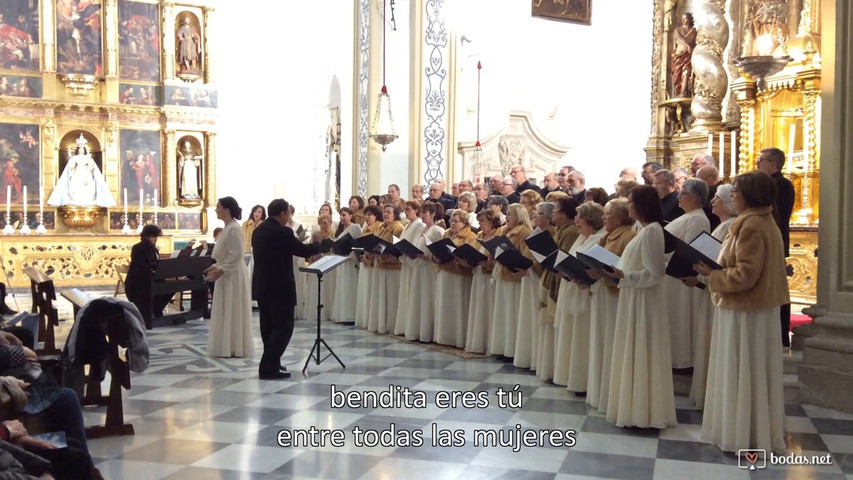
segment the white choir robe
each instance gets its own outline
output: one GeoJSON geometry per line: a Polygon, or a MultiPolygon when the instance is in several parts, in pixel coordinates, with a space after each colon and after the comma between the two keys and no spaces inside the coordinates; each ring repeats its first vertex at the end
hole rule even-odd
{"type": "MultiPolygon", "coordinates": [[[[397,307],[396,312],[395,325],[393,331],[395,335],[404,335],[405,331],[408,311],[407,309],[411,296],[418,293],[413,291],[416,287],[414,283],[414,273],[415,267],[420,260],[416,259],[412,259],[404,255],[399,258],[402,264],[400,276],[400,287],[397,307]]],[[[407,224],[404,229],[400,238],[414,244],[417,237],[421,236],[425,228],[423,221],[418,217],[416,220],[407,224]]]]}
{"type": "Polygon", "coordinates": [[[616,315],[617,311],[619,294],[618,289],[607,286],[603,280],[599,280],[590,287],[592,294],[590,309],[590,349],[588,387],[586,402],[600,411],[606,413],[609,390],[610,369],[612,357],[616,315]]]}
{"type": "Polygon", "coordinates": [[[535,361],[536,350],[538,350],[539,291],[540,275],[534,272],[533,268],[529,268],[526,276],[522,277],[519,305],[519,311],[516,321],[516,337],[515,354],[513,358],[513,365],[520,368],[530,368],[535,370],[536,366],[535,361]]]}
{"type": "Polygon", "coordinates": [[[413,266],[412,285],[406,309],[406,320],[405,335],[408,340],[418,340],[422,342],[432,342],[434,338],[435,312],[435,286],[437,270],[431,259],[431,255],[426,247],[427,238],[431,244],[442,239],[445,230],[435,224],[425,229],[423,233],[415,239],[414,245],[425,253],[425,259],[418,259],[413,266]]]}
{"type": "MultiPolygon", "coordinates": [[[[467,324],[468,329],[466,337],[465,351],[480,353],[487,353],[488,349],[490,329],[493,314],[494,300],[494,281],[490,273],[484,273],[482,264],[474,269],[469,304],[469,314],[467,324]]],[[[480,252],[488,256],[488,251],[480,245],[480,252]]]]}
{"type": "MultiPolygon", "coordinates": [[[[331,314],[331,318],[338,323],[346,323],[355,322],[356,316],[358,293],[359,272],[358,265],[355,253],[351,253],[348,261],[336,268],[336,281],[334,287],[335,292],[334,301],[331,314]]],[[[362,232],[361,227],[354,223],[342,232],[338,238],[348,233],[354,239],[360,237],[362,232]]],[[[323,287],[329,288],[330,284],[323,287]]]]}
{"type": "Polygon", "coordinates": [[[515,351],[517,319],[521,292],[521,282],[502,280],[500,276],[500,269],[497,264],[493,271],[493,276],[495,288],[492,327],[490,334],[489,347],[489,353],[495,355],[501,355],[513,358],[515,351]]]}

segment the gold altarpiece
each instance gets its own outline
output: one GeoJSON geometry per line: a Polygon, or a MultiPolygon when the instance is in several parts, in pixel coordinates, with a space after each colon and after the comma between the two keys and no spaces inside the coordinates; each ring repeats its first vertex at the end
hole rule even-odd
{"type": "MultiPolygon", "coordinates": [[[[57,286],[114,285],[114,265],[127,264],[131,246],[138,241],[137,226],[156,222],[166,233],[157,243],[162,253],[171,253],[174,239],[197,237],[207,232],[207,210],[215,200],[217,96],[210,52],[215,14],[210,2],[199,0],[184,2],[148,0],[94,0],[82,12],[69,0],[39,0],[6,31],[15,33],[20,54],[0,58],[0,149],[5,165],[1,197],[8,202],[14,233],[0,234],[0,255],[13,288],[30,285],[21,270],[29,265],[51,272],[57,286]],[[77,138],[82,135],[88,142],[88,146],[117,205],[108,209],[91,208],[97,211],[92,219],[64,218],[58,208],[47,204],[77,138]],[[36,234],[39,203],[43,203],[45,234],[36,234]],[[29,235],[21,232],[25,225],[33,226],[29,235]],[[181,174],[194,176],[185,182],[181,174]]],[[[0,226],[7,226],[5,210],[0,226]]]]}
{"type": "Polygon", "coordinates": [[[684,167],[687,171],[694,155],[708,152],[708,136],[713,135],[710,152],[718,162],[721,175],[727,181],[738,172],[753,170],[761,150],[773,146],[786,152],[786,165],[782,173],[794,184],[796,195],[791,225],[789,265],[793,274],[788,278],[792,301],[807,304],[816,302],[817,258],[817,225],[819,220],[821,72],[820,57],[821,10],[819,0],[696,0],[691,2],[655,1],[652,95],[652,132],[646,149],[648,161],[656,161],[668,168],[684,167]],[[673,96],[672,69],[676,30],[687,12],[695,18],[697,37],[691,65],[692,96],[673,96]],[[780,70],[762,79],[736,65],[736,59],[759,56],[791,58],[780,70]],[[736,160],[732,158],[730,139],[733,134],[737,137],[736,160]],[[726,139],[721,153],[718,139],[721,131],[726,139]]]}

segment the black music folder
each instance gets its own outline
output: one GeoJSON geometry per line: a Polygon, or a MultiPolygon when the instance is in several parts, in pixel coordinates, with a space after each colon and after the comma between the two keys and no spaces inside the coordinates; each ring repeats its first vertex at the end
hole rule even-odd
{"type": "Polygon", "coordinates": [[[326,238],[319,242],[320,251],[324,253],[331,251],[335,243],[331,238],[326,238]]]}
{"type": "Polygon", "coordinates": [[[417,258],[425,253],[410,242],[405,239],[401,239],[393,245],[405,255],[413,259],[417,258]]]}
{"type": "Polygon", "coordinates": [[[551,254],[558,249],[558,247],[553,238],[550,232],[546,230],[542,230],[537,227],[525,240],[525,242],[530,249],[534,257],[540,264],[551,254]]]}
{"type": "Polygon", "coordinates": [[[505,249],[502,247],[497,247],[495,258],[497,262],[509,269],[513,273],[519,270],[526,270],[532,267],[533,263],[531,260],[524,256],[517,250],[513,248],[511,249],[505,249]]]}
{"type": "Polygon", "coordinates": [[[502,246],[505,250],[514,248],[509,240],[506,236],[497,236],[490,240],[486,241],[479,239],[476,240],[485,247],[490,253],[493,257],[495,255],[495,251],[497,247],[502,246]]]}
{"type": "Polygon", "coordinates": [[[377,236],[372,234],[368,234],[352,240],[352,248],[358,250],[372,252],[381,239],[377,236]]]}
{"type": "MultiPolygon", "coordinates": [[[[699,274],[693,269],[693,264],[684,258],[676,254],[674,254],[668,263],[666,269],[666,274],[674,278],[679,279],[687,277],[695,277],[699,274]]],[[[705,289],[706,285],[700,282],[695,286],[701,289],[705,289]]]]}
{"type": "Polygon", "coordinates": [[[442,240],[427,245],[428,249],[441,264],[452,262],[455,258],[452,253],[456,248],[451,239],[447,238],[443,238],[442,240]]]}
{"type": "Polygon", "coordinates": [[[394,258],[398,258],[404,253],[395,246],[397,245],[380,238],[376,245],[372,251],[381,255],[388,255],[396,257],[394,258]]]}
{"type": "Polygon", "coordinates": [[[620,258],[620,257],[609,251],[599,245],[595,245],[582,252],[576,252],[576,257],[589,268],[601,272],[605,277],[607,273],[612,273],[614,270],[620,258]]]}
{"type": "Polygon", "coordinates": [[[481,263],[487,261],[488,257],[480,252],[469,244],[464,244],[453,251],[453,256],[461,260],[464,260],[472,269],[481,263]]]}
{"type": "Polygon", "coordinates": [[[340,256],[346,256],[350,254],[353,248],[353,238],[349,233],[345,233],[335,241],[331,249],[334,254],[340,256]]]}
{"type": "Polygon", "coordinates": [[[554,258],[559,261],[555,265],[555,269],[566,276],[588,287],[597,282],[587,274],[587,266],[576,257],[570,254],[560,251],[558,251],[554,258]]]}
{"type": "Polygon", "coordinates": [[[714,269],[723,269],[717,262],[722,247],[722,243],[710,234],[706,232],[700,232],[689,244],[681,240],[676,238],[676,255],[680,256],[693,264],[703,262],[714,269]]]}
{"type": "Polygon", "coordinates": [[[543,268],[549,271],[553,272],[557,272],[555,266],[558,261],[558,258],[563,258],[559,256],[562,252],[562,255],[567,255],[559,249],[556,250],[546,257],[544,259],[540,264],[543,268]]]}

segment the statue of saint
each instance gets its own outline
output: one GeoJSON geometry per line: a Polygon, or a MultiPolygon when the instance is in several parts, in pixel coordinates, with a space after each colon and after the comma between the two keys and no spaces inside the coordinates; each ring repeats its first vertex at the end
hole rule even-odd
{"type": "Polygon", "coordinates": [[[201,69],[200,66],[201,40],[199,33],[192,27],[189,15],[183,18],[183,25],[177,30],[177,56],[180,69],[180,73],[186,73],[197,72],[201,69]]]}
{"type": "Polygon", "coordinates": [[[74,154],[68,161],[51,195],[48,200],[48,204],[52,206],[61,206],[65,205],[78,206],[88,206],[115,207],[116,203],[98,167],[87,148],[88,141],[81,134],[76,143],[74,154]]]}
{"type": "Polygon", "coordinates": [[[201,180],[200,176],[201,156],[196,154],[190,141],[184,141],[182,150],[178,151],[178,174],[180,189],[180,198],[189,199],[196,199],[200,198],[200,188],[201,180]]]}
{"type": "Polygon", "coordinates": [[[696,43],[697,31],[694,25],[694,20],[691,13],[685,13],[681,19],[681,25],[674,30],[674,49],[671,62],[672,90],[673,91],[672,98],[686,98],[692,96],[692,72],[691,59],[696,43]]]}

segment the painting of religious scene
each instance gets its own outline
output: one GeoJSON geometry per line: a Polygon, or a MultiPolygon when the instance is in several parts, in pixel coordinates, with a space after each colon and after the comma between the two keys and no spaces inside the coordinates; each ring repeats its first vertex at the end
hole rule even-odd
{"type": "Polygon", "coordinates": [[[10,75],[0,75],[0,96],[4,95],[9,96],[35,98],[41,98],[43,89],[41,77],[10,75]]]}
{"type": "Polygon", "coordinates": [[[57,72],[61,74],[81,74],[99,76],[103,76],[102,47],[102,25],[101,18],[103,14],[102,0],[56,0],[56,30],[57,72]]]}
{"type": "Polygon", "coordinates": [[[119,4],[119,75],[121,79],[149,81],[160,81],[160,61],[159,5],[121,0],[119,4]]]}
{"type": "Polygon", "coordinates": [[[200,76],[203,72],[202,61],[202,42],[200,24],[198,17],[191,12],[186,11],[178,14],[175,25],[177,26],[175,34],[176,47],[175,58],[177,63],[176,67],[177,75],[185,80],[200,76]]]}
{"type": "MultiPolygon", "coordinates": [[[[135,232],[141,220],[142,225],[149,225],[154,223],[153,213],[144,213],[140,216],[139,211],[135,212],[129,212],[128,227],[135,232]]],[[[176,213],[165,212],[157,214],[157,224],[162,229],[167,229],[171,230],[176,229],[176,213]]],[[[111,230],[122,230],[124,227],[124,212],[110,212],[110,219],[109,221],[111,230]]]]}
{"type": "Polygon", "coordinates": [[[153,206],[155,201],[155,189],[159,198],[161,191],[160,187],[161,173],[161,143],[159,131],[125,130],[120,130],[119,143],[121,160],[121,181],[122,199],[124,189],[127,189],[127,199],[129,207],[138,206],[140,202],[140,190],[143,196],[143,203],[146,207],[153,206]]]}
{"type": "Polygon", "coordinates": [[[165,86],[165,96],[166,100],[165,105],[182,106],[205,108],[217,108],[217,90],[213,87],[209,85],[203,85],[190,87],[183,85],[180,86],[170,85],[165,86]]]}
{"type": "Polygon", "coordinates": [[[39,57],[39,0],[5,0],[0,3],[0,68],[19,71],[40,72],[39,57]]]}
{"type": "Polygon", "coordinates": [[[3,163],[2,182],[0,186],[0,203],[5,204],[8,198],[12,205],[23,204],[23,187],[27,186],[27,204],[36,207],[32,210],[38,209],[40,171],[39,162],[39,125],[31,124],[9,124],[1,123],[0,128],[0,159],[3,163]]]}
{"type": "Polygon", "coordinates": [[[591,25],[591,4],[592,0],[532,0],[532,16],[537,17],[554,20],[591,25]]]}
{"type": "Polygon", "coordinates": [[[162,87],[155,85],[142,85],[121,83],[119,87],[119,102],[123,104],[134,105],[162,105],[163,94],[162,93],[162,87]]]}
{"type": "MultiPolygon", "coordinates": [[[[36,204],[32,209],[28,207],[27,211],[26,222],[29,227],[33,232],[39,227],[41,215],[36,204]]],[[[10,215],[12,222],[12,226],[17,230],[23,226],[23,219],[24,217],[23,210],[11,210],[10,215]]],[[[44,219],[44,226],[46,230],[55,229],[55,213],[51,211],[43,211],[44,219]]],[[[6,219],[5,214],[0,215],[0,228],[6,227],[6,219]]]]}
{"type": "Polygon", "coordinates": [[[201,213],[178,213],[178,229],[185,230],[201,230],[201,213]]]}

